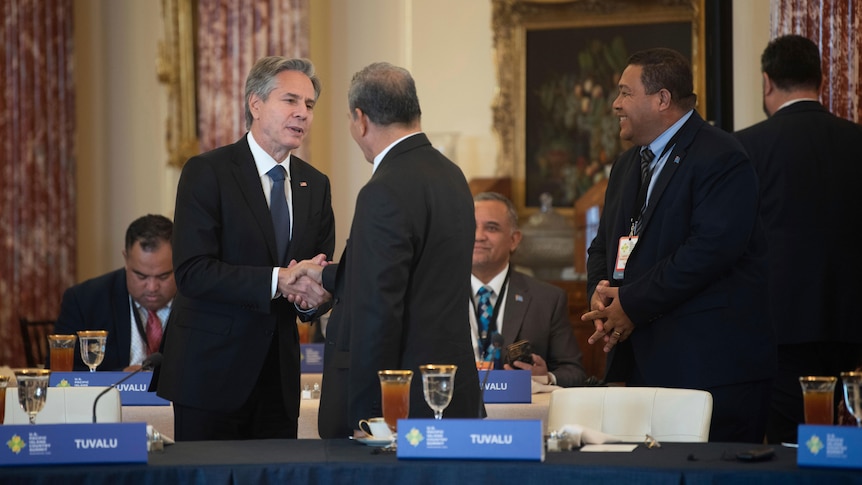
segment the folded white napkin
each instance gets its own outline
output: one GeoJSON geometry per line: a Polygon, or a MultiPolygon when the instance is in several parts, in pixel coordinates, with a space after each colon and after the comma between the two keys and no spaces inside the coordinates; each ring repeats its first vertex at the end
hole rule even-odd
{"type": "Polygon", "coordinates": [[[557,433],[561,438],[566,440],[574,447],[579,447],[588,444],[595,444],[618,443],[623,441],[615,436],[604,433],[603,432],[575,424],[571,424],[562,426],[557,433]]]}
{"type": "Polygon", "coordinates": [[[560,386],[543,384],[536,382],[536,380],[531,379],[531,394],[548,393],[555,391],[555,390],[562,389],[560,386]]]}

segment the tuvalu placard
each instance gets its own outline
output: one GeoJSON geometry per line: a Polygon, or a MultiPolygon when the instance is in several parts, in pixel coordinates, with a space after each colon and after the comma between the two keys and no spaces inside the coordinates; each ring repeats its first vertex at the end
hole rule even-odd
{"type": "Polygon", "coordinates": [[[443,419],[405,419],[398,421],[397,452],[398,459],[467,459],[544,461],[545,453],[542,420],[443,419]]]}

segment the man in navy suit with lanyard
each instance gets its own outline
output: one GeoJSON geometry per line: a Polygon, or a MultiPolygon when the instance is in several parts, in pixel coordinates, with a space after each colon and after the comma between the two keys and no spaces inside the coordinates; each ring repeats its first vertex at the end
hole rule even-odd
{"type": "Polygon", "coordinates": [[[709,441],[763,442],[771,381],[775,368],[775,348],[766,306],[766,245],[758,217],[758,184],[756,174],[741,145],[730,135],[707,124],[694,109],[696,101],[690,64],[679,52],[659,48],[640,52],[631,56],[619,82],[619,93],[612,106],[620,121],[620,137],[636,146],[619,156],[611,172],[598,231],[588,251],[588,291],[591,309],[581,319],[594,322],[595,331],[588,342],[601,342],[608,355],[606,382],[622,381],[629,386],[658,386],[709,390],[715,400],[709,441]]]}

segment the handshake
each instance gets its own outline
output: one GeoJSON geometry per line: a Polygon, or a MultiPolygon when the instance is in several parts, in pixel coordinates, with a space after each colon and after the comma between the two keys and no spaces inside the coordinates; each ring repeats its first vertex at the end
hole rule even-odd
{"type": "Polygon", "coordinates": [[[320,254],[311,259],[298,262],[292,260],[287,268],[279,268],[277,288],[280,294],[299,307],[305,310],[316,307],[330,300],[332,295],[322,287],[322,270],[328,263],[324,254],[320,254]]]}

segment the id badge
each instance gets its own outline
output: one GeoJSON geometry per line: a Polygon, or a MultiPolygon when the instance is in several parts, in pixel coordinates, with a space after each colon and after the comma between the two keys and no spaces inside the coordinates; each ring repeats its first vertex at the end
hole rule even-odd
{"type": "Polygon", "coordinates": [[[618,250],[615,267],[613,274],[613,279],[622,280],[624,276],[625,267],[628,259],[638,241],[638,236],[630,236],[625,236],[619,238],[618,250]]]}

